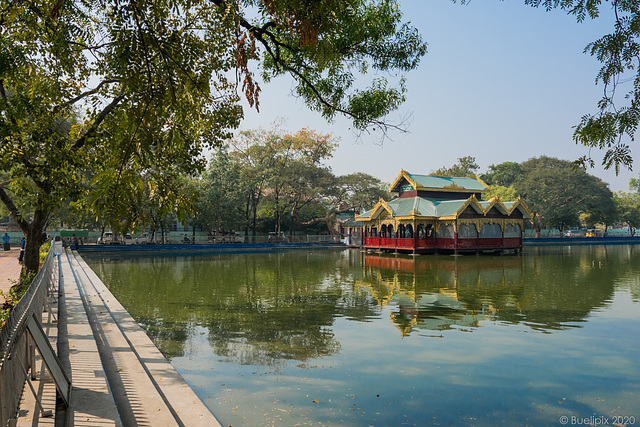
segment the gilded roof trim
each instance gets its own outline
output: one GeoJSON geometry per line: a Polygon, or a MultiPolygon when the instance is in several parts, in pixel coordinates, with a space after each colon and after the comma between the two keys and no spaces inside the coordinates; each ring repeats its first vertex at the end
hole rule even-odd
{"type": "Polygon", "coordinates": [[[462,206],[458,210],[454,215],[456,218],[460,215],[465,211],[467,207],[471,206],[475,208],[476,212],[481,214],[486,215],[486,212],[474,194],[472,194],[462,206]]]}
{"type": "Polygon", "coordinates": [[[476,175],[475,173],[473,177],[441,177],[444,178],[469,178],[477,180],[485,189],[479,190],[469,189],[459,186],[453,182],[448,186],[440,188],[434,187],[426,187],[411,178],[411,174],[403,169],[401,169],[400,173],[389,187],[389,192],[394,192],[394,188],[404,179],[412,186],[416,190],[442,192],[470,192],[477,193],[475,192],[484,193],[488,191],[491,188],[476,175]]]}
{"type": "Polygon", "coordinates": [[[396,178],[389,188],[389,192],[392,192],[394,187],[399,184],[399,183],[403,178],[405,179],[416,189],[418,188],[418,184],[410,178],[409,173],[401,169],[400,173],[396,178]]]}
{"type": "Polygon", "coordinates": [[[500,201],[498,196],[494,196],[493,198],[489,200],[489,203],[486,208],[484,214],[486,215],[491,209],[491,208],[495,206],[498,207],[502,214],[504,214],[510,216],[512,211],[508,208],[500,201]]]}
{"type": "Polygon", "coordinates": [[[370,221],[375,219],[378,217],[382,210],[386,210],[393,218],[393,211],[381,197],[373,208],[372,208],[368,217],[361,217],[358,215],[356,216],[359,220],[364,221],[370,221]]]}
{"type": "MultiPolygon", "coordinates": [[[[416,196],[412,210],[400,216],[396,216],[393,210],[386,201],[380,199],[376,205],[369,211],[369,215],[363,217],[356,215],[355,219],[362,221],[373,221],[381,214],[383,210],[388,212],[391,217],[397,220],[424,219],[451,220],[456,220],[468,207],[472,207],[478,214],[486,216],[494,206],[505,216],[510,217],[515,210],[519,209],[525,217],[532,218],[533,214],[523,200],[519,196],[508,208],[497,196],[488,201],[488,203],[485,208],[473,193],[456,211],[442,216],[424,215],[418,210],[418,199],[425,199],[416,196]]],[[[448,210],[444,209],[445,213],[448,210]]]]}

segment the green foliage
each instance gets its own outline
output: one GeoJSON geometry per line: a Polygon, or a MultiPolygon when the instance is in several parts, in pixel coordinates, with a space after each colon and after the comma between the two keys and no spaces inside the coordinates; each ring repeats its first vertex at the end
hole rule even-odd
{"type": "Polygon", "coordinates": [[[598,222],[609,224],[615,222],[615,210],[612,200],[613,196],[606,183],[578,168],[575,168],[571,162],[543,156],[531,159],[521,164],[525,176],[514,186],[534,213],[537,227],[543,226],[564,228],[570,226],[580,226],[580,214],[587,213],[593,223],[598,222]]]}
{"type": "Polygon", "coordinates": [[[245,200],[245,191],[240,176],[240,165],[229,157],[228,146],[221,146],[211,157],[208,169],[197,183],[197,189],[199,200],[196,206],[196,215],[193,224],[210,230],[234,230],[244,225],[243,209],[245,200]]]}
{"type": "Polygon", "coordinates": [[[185,219],[192,209],[193,194],[184,176],[197,176],[206,168],[202,150],[219,146],[238,125],[243,113],[237,92],[239,85],[251,105],[258,108],[260,87],[254,80],[252,68],[261,69],[266,80],[287,72],[297,81],[296,91],[309,105],[331,120],[337,113],[350,117],[358,129],[389,126],[383,117],[405,99],[402,77],[394,88],[382,77],[376,77],[369,88],[355,88],[355,75],[372,72],[415,69],[426,48],[416,30],[402,22],[397,2],[389,0],[329,0],[315,3],[297,0],[173,1],[125,1],[36,3],[25,0],[0,0],[0,173],[8,175],[9,183],[0,184],[0,200],[28,238],[25,269],[37,269],[36,248],[42,243],[44,230],[54,211],[71,200],[72,208],[90,211],[95,220],[121,232],[135,230],[171,214],[185,219]]]}
{"type": "Polygon", "coordinates": [[[489,200],[495,197],[498,197],[500,201],[505,202],[515,201],[518,197],[518,193],[515,187],[511,186],[506,187],[499,185],[491,185],[490,189],[488,193],[483,194],[483,200],[489,200]]]}
{"type": "Polygon", "coordinates": [[[640,175],[639,178],[631,178],[629,181],[629,188],[632,192],[640,194],[640,175]]]}
{"type": "Polygon", "coordinates": [[[508,187],[516,183],[524,177],[524,172],[519,163],[507,161],[497,165],[490,165],[487,172],[479,176],[486,184],[492,186],[496,185],[501,186],[508,187]]]}
{"type": "Polygon", "coordinates": [[[263,214],[272,215],[276,226],[275,231],[279,232],[285,212],[294,212],[303,205],[318,197],[317,186],[331,174],[321,163],[331,156],[338,143],[331,135],[321,134],[306,128],[292,134],[284,132],[277,125],[272,131],[266,131],[262,129],[242,132],[231,141],[232,151],[231,156],[239,166],[240,185],[244,192],[246,203],[246,226],[255,232],[257,226],[260,204],[265,202],[262,197],[266,195],[272,205],[268,210],[262,210],[263,214]]]}
{"type": "Polygon", "coordinates": [[[476,162],[475,157],[469,156],[465,156],[467,157],[458,158],[458,162],[454,165],[450,167],[443,167],[430,174],[438,176],[463,177],[470,177],[475,175],[479,168],[479,166],[476,162]]]}
{"type": "Polygon", "coordinates": [[[381,182],[379,179],[365,173],[358,172],[347,175],[338,177],[338,185],[342,193],[342,197],[343,203],[347,204],[352,209],[358,213],[365,211],[373,207],[381,198],[387,200],[391,199],[388,190],[388,186],[381,182]]]}
{"type": "Polygon", "coordinates": [[[330,227],[337,213],[354,210],[358,212],[371,207],[381,197],[388,198],[388,193],[379,179],[363,173],[356,173],[338,178],[322,163],[334,153],[338,141],[330,135],[320,134],[308,129],[303,129],[294,133],[286,133],[276,126],[268,132],[261,129],[241,132],[232,141],[228,159],[223,152],[216,156],[222,161],[219,172],[220,180],[217,185],[210,185],[207,173],[203,178],[203,207],[207,204],[205,199],[209,198],[219,209],[222,224],[236,217],[239,211],[243,210],[246,230],[280,231],[287,228],[291,231],[296,227],[314,228],[321,224],[330,227]],[[219,197],[214,193],[205,193],[214,188],[229,188],[221,192],[219,197]],[[221,198],[227,198],[229,202],[215,202],[221,198]],[[232,177],[227,185],[221,182],[232,177]]]}
{"type": "MultiPolygon", "coordinates": [[[[268,49],[265,55],[263,76],[266,81],[286,73],[292,74],[296,82],[295,92],[304,99],[311,108],[318,111],[330,121],[338,113],[352,117],[356,129],[363,130],[372,124],[386,131],[388,124],[379,120],[404,101],[406,91],[402,77],[395,87],[390,87],[387,80],[378,75],[372,82],[370,87],[357,90],[353,87],[357,74],[366,72],[370,69],[388,72],[393,69],[408,71],[417,67],[419,60],[426,52],[426,47],[416,29],[400,22],[402,16],[397,2],[392,0],[367,1],[339,0],[316,2],[302,2],[304,7],[297,8],[292,5],[300,2],[282,0],[264,2],[260,24],[265,29],[275,20],[276,24],[285,21],[291,24],[276,26],[266,34],[275,36],[279,40],[274,49],[268,49]]],[[[257,41],[263,41],[265,35],[256,32],[257,41]]]]}
{"type": "Polygon", "coordinates": [[[619,219],[628,225],[631,234],[633,233],[633,229],[640,227],[640,195],[636,193],[617,192],[614,196],[615,205],[619,215],[619,219]]]}
{"type": "MultiPolygon", "coordinates": [[[[584,52],[596,57],[602,65],[596,77],[596,82],[604,84],[603,97],[597,104],[598,110],[597,114],[585,114],[575,129],[574,140],[579,144],[604,150],[602,162],[606,169],[613,167],[618,174],[621,165],[631,168],[633,160],[628,142],[633,140],[640,120],[640,71],[637,66],[640,55],[640,45],[638,41],[640,34],[640,22],[639,3],[635,0],[623,0],[605,4],[613,9],[613,27],[610,34],[606,34],[586,46],[584,52]],[[622,88],[620,82],[631,81],[625,94],[619,94],[617,89],[622,88]]],[[[601,16],[602,1],[570,0],[525,0],[526,4],[536,7],[542,6],[548,10],[558,8],[565,10],[580,22],[588,18],[595,19],[601,16]]],[[[577,163],[583,166],[593,165],[595,161],[589,156],[583,156],[577,163]]]]}

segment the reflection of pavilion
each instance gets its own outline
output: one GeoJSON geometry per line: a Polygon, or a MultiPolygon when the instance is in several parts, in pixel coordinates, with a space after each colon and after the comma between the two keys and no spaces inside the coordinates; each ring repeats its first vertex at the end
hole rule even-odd
{"type": "Polygon", "coordinates": [[[519,311],[518,299],[512,292],[514,287],[521,289],[518,285],[522,283],[522,259],[518,257],[463,257],[438,258],[429,257],[411,258],[365,254],[363,278],[357,285],[366,287],[381,306],[392,304],[398,308],[391,311],[391,320],[405,337],[417,329],[437,331],[455,328],[472,328],[479,327],[479,321],[495,316],[503,309],[519,311]]]}
{"type": "Polygon", "coordinates": [[[457,177],[443,177],[411,174],[402,170],[388,191],[398,193],[398,197],[388,202],[381,199],[371,210],[355,218],[364,224],[364,248],[385,251],[420,253],[439,251],[466,252],[520,251],[522,247],[522,233],[524,221],[532,215],[525,203],[519,198],[514,202],[502,202],[496,197],[488,201],[481,201],[481,195],[489,189],[479,178],[457,177]]]}
{"type": "Polygon", "coordinates": [[[451,329],[455,327],[478,327],[478,321],[486,319],[484,315],[480,313],[469,312],[463,303],[458,300],[456,291],[440,290],[439,293],[417,295],[415,299],[407,298],[399,293],[394,300],[398,303],[398,312],[391,312],[391,320],[400,330],[403,336],[408,336],[411,331],[417,329],[436,331],[451,329]]]}

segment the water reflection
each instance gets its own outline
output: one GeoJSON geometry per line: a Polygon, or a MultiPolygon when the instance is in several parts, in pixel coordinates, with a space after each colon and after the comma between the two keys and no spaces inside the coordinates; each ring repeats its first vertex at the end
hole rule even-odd
{"type": "Polygon", "coordinates": [[[615,283],[626,282],[637,301],[640,287],[637,278],[640,253],[635,246],[620,247],[564,248],[532,248],[523,256],[425,256],[415,257],[364,254],[357,251],[331,251],[179,257],[88,260],[100,276],[169,358],[188,354],[191,350],[185,346],[196,325],[205,329],[211,349],[220,357],[246,364],[277,366],[289,360],[305,361],[338,353],[341,347],[331,330],[336,318],[343,317],[360,323],[379,318],[384,307],[390,308],[390,319],[404,337],[415,332],[438,337],[437,331],[455,329],[474,331],[488,321],[515,325],[519,324],[546,333],[580,326],[592,312],[604,306],[612,299],[615,283]]]}
{"type": "Polygon", "coordinates": [[[561,416],[635,415],[638,420],[640,388],[639,345],[640,246],[529,248],[523,256],[421,256],[417,258],[369,255],[356,251],[324,251],[182,257],[93,259],[88,262],[224,425],[244,426],[279,425],[428,425],[557,425],[561,416]]]}
{"type": "Polygon", "coordinates": [[[632,251],[626,259],[617,251],[615,256],[608,256],[611,248],[602,247],[597,251],[583,250],[578,256],[570,255],[570,248],[534,248],[534,255],[495,257],[474,256],[462,257],[422,257],[412,258],[383,255],[364,255],[364,277],[357,284],[368,289],[380,305],[393,304],[391,319],[404,336],[421,329],[438,331],[454,328],[465,328],[469,330],[480,327],[483,320],[526,325],[535,330],[548,332],[579,326],[592,311],[605,305],[612,297],[617,276],[624,274],[633,257],[638,258],[638,251],[632,251]]]}
{"type": "Polygon", "coordinates": [[[202,257],[177,257],[89,260],[93,267],[137,321],[142,324],[151,338],[168,358],[186,355],[190,350],[184,346],[195,326],[204,327],[212,350],[221,357],[243,364],[278,366],[290,359],[302,361],[334,354],[340,350],[340,343],[335,340],[331,327],[336,317],[346,317],[356,320],[363,320],[379,314],[375,302],[362,290],[354,293],[343,283],[348,282],[354,259],[335,251],[323,251],[315,253],[298,252],[265,254],[225,255],[202,257]]]}

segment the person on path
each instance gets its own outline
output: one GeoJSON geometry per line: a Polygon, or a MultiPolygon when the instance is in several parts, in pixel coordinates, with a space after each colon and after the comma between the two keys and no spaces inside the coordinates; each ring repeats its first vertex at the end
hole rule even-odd
{"type": "Polygon", "coordinates": [[[24,256],[26,243],[26,239],[24,236],[21,241],[19,257],[18,260],[20,264],[22,264],[24,256]]]}
{"type": "Polygon", "coordinates": [[[10,238],[6,232],[5,234],[2,239],[3,239],[3,246],[5,251],[11,250],[10,249],[10,238]]]}

